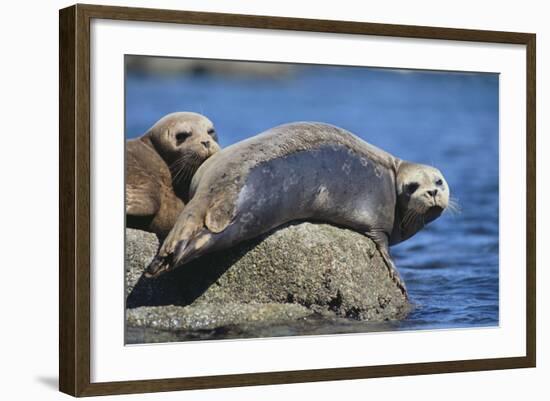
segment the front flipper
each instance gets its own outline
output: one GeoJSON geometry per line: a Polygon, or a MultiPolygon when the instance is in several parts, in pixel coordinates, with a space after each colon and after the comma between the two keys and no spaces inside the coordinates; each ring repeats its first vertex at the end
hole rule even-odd
{"type": "Polygon", "coordinates": [[[389,253],[389,240],[387,234],[384,232],[374,231],[365,233],[365,235],[371,239],[375,243],[377,248],[381,255],[388,269],[391,279],[394,281],[405,296],[408,300],[408,295],[405,284],[400,275],[389,253]]]}
{"type": "Polygon", "coordinates": [[[133,216],[153,216],[158,212],[161,202],[159,192],[160,194],[160,186],[156,183],[149,180],[144,180],[138,184],[126,184],[126,214],[133,216]]]}
{"type": "Polygon", "coordinates": [[[210,206],[206,212],[204,225],[213,233],[219,233],[225,230],[233,220],[236,212],[234,204],[231,200],[219,193],[210,203],[210,206]]]}

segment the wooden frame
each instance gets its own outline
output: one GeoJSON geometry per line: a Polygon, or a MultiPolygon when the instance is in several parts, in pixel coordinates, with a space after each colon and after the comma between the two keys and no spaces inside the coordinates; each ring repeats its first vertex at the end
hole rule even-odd
{"type": "Polygon", "coordinates": [[[60,307],[59,348],[60,355],[59,386],[61,391],[74,396],[84,396],[273,384],[455,372],[534,367],[536,362],[536,269],[535,265],[536,233],[535,76],[536,34],[410,26],[259,16],[84,5],[76,5],[60,11],[60,178],[60,282],[59,303],[60,307]],[[324,369],[184,378],[95,383],[90,382],[90,103],[90,21],[94,18],[204,25],[372,35],[385,36],[519,44],[526,46],[527,86],[527,203],[526,318],[526,357],[519,357],[344,368],[324,369]]]}

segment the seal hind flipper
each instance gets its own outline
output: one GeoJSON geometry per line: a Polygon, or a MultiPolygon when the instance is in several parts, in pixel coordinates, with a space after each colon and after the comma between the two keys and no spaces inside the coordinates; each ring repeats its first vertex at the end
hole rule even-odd
{"type": "Polygon", "coordinates": [[[185,207],[175,224],[160,248],[157,255],[147,268],[145,275],[148,277],[155,277],[164,272],[170,270],[199,256],[210,242],[214,234],[209,228],[205,226],[205,215],[199,211],[204,209],[195,207],[201,203],[194,199],[185,207]]]}
{"type": "Polygon", "coordinates": [[[166,271],[171,270],[179,265],[184,264],[201,255],[206,246],[211,242],[213,235],[208,229],[204,228],[189,239],[184,239],[177,242],[173,252],[167,253],[163,256],[160,252],[148,266],[145,272],[145,276],[149,278],[157,276],[166,271]]]}
{"type": "Polygon", "coordinates": [[[180,241],[177,246],[174,255],[173,265],[176,266],[187,263],[189,261],[201,255],[203,250],[205,249],[205,246],[209,244],[213,235],[208,229],[204,228],[197,233],[191,239],[187,241],[180,241]]]}

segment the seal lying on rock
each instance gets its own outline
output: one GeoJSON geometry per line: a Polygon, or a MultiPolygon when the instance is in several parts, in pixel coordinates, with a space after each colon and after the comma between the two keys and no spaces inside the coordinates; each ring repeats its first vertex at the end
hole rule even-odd
{"type": "Polygon", "coordinates": [[[136,139],[127,141],[126,148],[126,222],[128,227],[136,228],[155,233],[161,238],[165,237],[173,226],[187,199],[190,182],[193,175],[202,162],[219,150],[216,134],[212,122],[202,115],[188,112],[179,112],[166,115],[161,119],[142,136],[136,139]]]}
{"type": "Polygon", "coordinates": [[[440,171],[432,167],[403,161],[363,141],[346,130],[326,124],[301,122],[282,125],[224,149],[205,162],[196,173],[191,184],[192,199],[186,206],[146,272],[149,277],[180,266],[205,253],[225,249],[264,233],[287,222],[295,220],[311,220],[327,222],[363,233],[375,242],[392,275],[405,293],[405,288],[389,255],[388,246],[404,241],[441,215],[449,202],[449,188],[440,171]]]}

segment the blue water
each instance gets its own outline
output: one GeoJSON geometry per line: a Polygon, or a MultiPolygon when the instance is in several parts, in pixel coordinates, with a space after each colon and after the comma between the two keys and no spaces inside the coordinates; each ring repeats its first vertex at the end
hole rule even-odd
{"type": "Polygon", "coordinates": [[[302,66],[289,75],[277,78],[241,77],[203,74],[195,75],[158,76],[128,73],[126,83],[126,134],[128,138],[140,135],[163,115],[173,111],[195,111],[205,114],[215,123],[221,145],[226,146],[282,123],[307,120],[327,122],[347,129],[373,144],[401,158],[438,167],[444,174],[450,186],[452,197],[458,200],[462,212],[455,215],[445,214],[410,240],[391,248],[396,264],[407,285],[414,310],[406,320],[392,325],[392,329],[423,329],[498,325],[499,311],[499,230],[498,107],[499,87],[498,75],[482,73],[456,73],[320,66],[302,66]]]}

